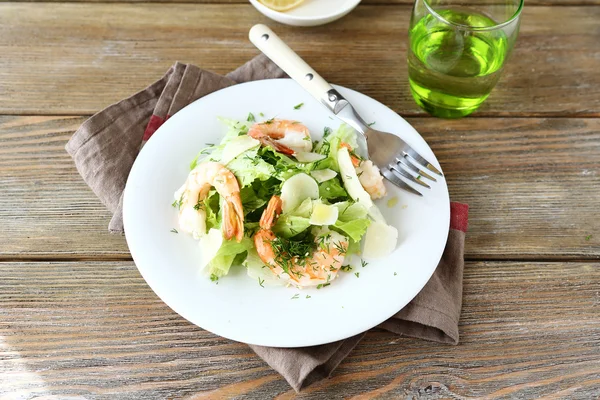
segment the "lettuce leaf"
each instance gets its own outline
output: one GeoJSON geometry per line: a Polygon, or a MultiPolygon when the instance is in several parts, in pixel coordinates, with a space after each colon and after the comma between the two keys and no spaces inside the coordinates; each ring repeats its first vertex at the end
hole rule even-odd
{"type": "Polygon", "coordinates": [[[362,238],[371,222],[368,218],[360,219],[347,222],[336,221],[334,227],[342,231],[353,240],[358,242],[362,238]]]}
{"type": "Polygon", "coordinates": [[[316,147],[315,152],[328,156],[323,160],[316,162],[314,169],[323,169],[328,168],[340,173],[337,157],[337,151],[340,147],[342,143],[347,143],[354,149],[358,147],[357,140],[357,132],[347,124],[341,124],[337,130],[326,136],[320,144],[316,147]]]}
{"type": "MultiPolygon", "coordinates": [[[[239,243],[234,240],[224,240],[214,258],[207,264],[207,273],[214,276],[221,277],[227,274],[234,261],[238,255],[242,255],[246,252],[253,248],[253,243],[251,239],[245,236],[242,241],[239,243]]],[[[237,261],[242,262],[242,257],[238,257],[237,261]]]]}
{"type": "Polygon", "coordinates": [[[310,225],[309,219],[312,211],[313,199],[307,198],[295,209],[286,214],[282,214],[273,228],[273,232],[277,235],[286,238],[291,238],[305,231],[310,225]]]}
{"type": "Polygon", "coordinates": [[[338,219],[333,226],[347,235],[354,241],[359,243],[371,222],[371,220],[367,217],[368,211],[361,204],[348,201],[333,204],[338,208],[339,212],[338,219]]]}
{"type": "Polygon", "coordinates": [[[266,204],[267,200],[263,198],[258,197],[255,191],[252,186],[246,186],[241,189],[240,194],[242,205],[244,210],[244,214],[246,215],[260,208],[266,204]]]}
{"type": "Polygon", "coordinates": [[[313,168],[315,163],[300,163],[285,155],[276,151],[269,147],[263,147],[258,151],[259,156],[266,162],[273,166],[275,172],[274,176],[280,180],[284,181],[301,172],[309,173],[313,168]]]}
{"type": "Polygon", "coordinates": [[[243,153],[230,162],[226,167],[236,175],[242,187],[250,185],[257,179],[263,181],[267,180],[276,174],[275,168],[258,156],[259,148],[249,150],[243,153]]]}
{"type": "Polygon", "coordinates": [[[211,161],[216,162],[220,161],[222,152],[227,142],[233,138],[242,135],[247,134],[248,130],[248,126],[236,120],[218,117],[219,121],[226,125],[227,129],[226,133],[219,145],[209,144],[197,154],[190,164],[190,170],[192,170],[196,167],[198,163],[205,161],[211,161]]]}
{"type": "Polygon", "coordinates": [[[203,200],[198,203],[197,207],[201,207],[205,211],[206,215],[206,227],[207,231],[212,228],[216,229],[220,229],[221,225],[220,204],[220,196],[216,190],[212,189],[208,193],[207,197],[203,200]]]}
{"type": "Polygon", "coordinates": [[[339,176],[335,177],[319,184],[319,196],[323,199],[329,200],[343,198],[348,198],[348,194],[344,188],[340,180],[339,176]]]}

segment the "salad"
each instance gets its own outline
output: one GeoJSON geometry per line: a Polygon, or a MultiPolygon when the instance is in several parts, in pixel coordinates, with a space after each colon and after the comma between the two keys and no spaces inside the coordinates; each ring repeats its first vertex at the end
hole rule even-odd
{"type": "Polygon", "coordinates": [[[222,119],[228,130],[220,144],[203,148],[190,165],[190,172],[184,184],[175,192],[173,205],[178,211],[179,229],[199,241],[203,258],[200,265],[214,281],[228,274],[232,266],[244,265],[249,275],[258,281],[260,285],[278,283],[297,287],[328,286],[343,271],[350,271],[353,260],[359,257],[368,259],[386,256],[396,248],[397,230],[387,224],[372,200],[385,196],[386,188],[377,166],[357,154],[356,132],[345,124],[334,131],[326,127],[321,141],[313,141],[307,127],[298,121],[273,119],[257,122],[250,113],[246,122],[222,119]]]}

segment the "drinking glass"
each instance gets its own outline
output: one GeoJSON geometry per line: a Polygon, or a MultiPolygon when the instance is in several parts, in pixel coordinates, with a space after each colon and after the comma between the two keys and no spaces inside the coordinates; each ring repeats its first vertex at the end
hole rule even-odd
{"type": "Polygon", "coordinates": [[[409,34],[408,68],[411,93],[419,106],[432,115],[445,118],[457,118],[465,116],[476,110],[489,95],[499,79],[504,65],[514,46],[518,34],[523,0],[416,0],[412,13],[409,34]]]}

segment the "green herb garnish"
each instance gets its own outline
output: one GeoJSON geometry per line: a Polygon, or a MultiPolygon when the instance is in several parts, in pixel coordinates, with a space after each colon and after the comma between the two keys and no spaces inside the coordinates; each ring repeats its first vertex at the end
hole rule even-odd
{"type": "Polygon", "coordinates": [[[295,294],[291,299],[298,299],[299,298],[299,294],[295,294]]]}
{"type": "Polygon", "coordinates": [[[177,234],[178,232],[174,227],[173,230],[172,228],[170,232],[175,233],[177,234]]]}
{"type": "Polygon", "coordinates": [[[361,260],[361,265],[362,267],[366,267],[368,264],[369,263],[363,260],[361,260]]]}
{"type": "Polygon", "coordinates": [[[184,194],[182,193],[179,200],[175,200],[171,205],[176,208],[178,209],[182,209],[181,208],[183,201],[184,194]]]}
{"type": "Polygon", "coordinates": [[[256,120],[255,121],[255,116],[251,113],[249,113],[247,119],[248,122],[255,122],[256,120]]]}
{"type": "Polygon", "coordinates": [[[355,275],[358,279],[359,277],[359,272],[356,272],[355,275]]]}
{"type": "Polygon", "coordinates": [[[346,254],[347,248],[340,242],[334,242],[334,246],[340,255],[344,255],[346,254]]]}
{"type": "Polygon", "coordinates": [[[295,106],[294,107],[295,110],[297,110],[301,108],[304,104],[305,103],[300,103],[295,106]]]}
{"type": "Polygon", "coordinates": [[[210,280],[214,282],[218,281],[219,277],[217,275],[213,274],[210,275],[210,280]]]}
{"type": "Polygon", "coordinates": [[[589,241],[592,237],[591,233],[589,236],[588,234],[585,238],[586,241],[589,241]]]}
{"type": "Polygon", "coordinates": [[[260,286],[264,288],[263,283],[264,283],[264,279],[261,279],[259,276],[258,278],[258,282],[260,286]]]}
{"type": "Polygon", "coordinates": [[[342,266],[341,269],[342,271],[347,272],[351,271],[352,269],[353,268],[349,265],[345,265],[347,266],[342,266]]]}
{"type": "Polygon", "coordinates": [[[324,283],[326,284],[321,284],[317,285],[317,289],[321,289],[322,288],[330,285],[330,283],[324,283]]]}
{"type": "Polygon", "coordinates": [[[288,239],[281,237],[277,237],[270,242],[275,254],[275,261],[287,274],[294,274],[299,277],[303,275],[298,271],[292,271],[291,268],[295,262],[300,264],[306,261],[307,254],[311,254],[314,249],[314,242],[310,241],[300,241],[288,239]]]}

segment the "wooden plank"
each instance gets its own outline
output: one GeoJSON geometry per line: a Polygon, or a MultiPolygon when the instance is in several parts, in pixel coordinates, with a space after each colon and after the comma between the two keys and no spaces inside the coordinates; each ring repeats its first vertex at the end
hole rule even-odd
{"type": "MultiPolygon", "coordinates": [[[[223,339],[196,327],[174,313],[153,294],[130,262],[0,263],[0,394],[13,398],[82,396],[86,398],[129,398],[159,399],[192,396],[196,398],[293,398],[294,394],[284,381],[243,344],[223,339]]],[[[335,398],[341,393],[359,398],[393,398],[406,397],[431,398],[552,398],[591,399],[600,395],[600,321],[597,308],[600,288],[600,263],[561,263],[478,262],[466,264],[464,303],[460,326],[461,342],[458,347],[402,338],[380,331],[373,331],[338,368],[330,379],[306,388],[303,399],[335,398]]]]}
{"type": "MultiPolygon", "coordinates": [[[[470,204],[470,225],[465,255],[470,259],[543,258],[600,258],[600,221],[594,217],[600,208],[600,119],[505,119],[471,118],[455,121],[446,121],[430,118],[411,118],[410,122],[420,131],[433,148],[441,162],[446,174],[452,199],[470,204]]],[[[0,258],[79,258],[98,257],[128,259],[129,254],[124,237],[106,232],[110,215],[82,180],[64,149],[64,145],[72,133],[83,121],[84,117],[0,117],[0,225],[0,258]]]]}
{"type": "MultiPolygon", "coordinates": [[[[248,27],[257,22],[271,23],[285,40],[330,81],[357,89],[387,104],[404,115],[422,114],[408,92],[406,63],[407,31],[411,6],[364,5],[342,20],[327,26],[303,29],[273,24],[247,4],[230,5],[154,4],[0,3],[0,72],[0,114],[90,114],[142,88],[162,75],[175,60],[191,62],[222,74],[233,69],[258,53],[247,39],[248,27]]],[[[557,115],[600,116],[600,76],[597,72],[599,7],[529,7],[524,10],[522,29],[515,52],[499,85],[478,114],[482,116],[515,115],[539,116],[557,115]]]]}

